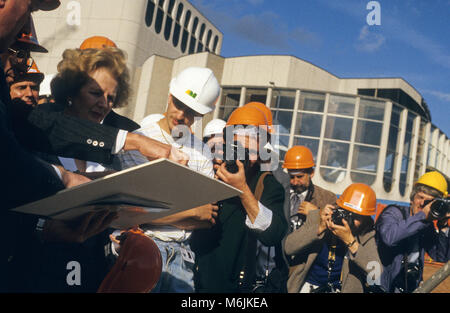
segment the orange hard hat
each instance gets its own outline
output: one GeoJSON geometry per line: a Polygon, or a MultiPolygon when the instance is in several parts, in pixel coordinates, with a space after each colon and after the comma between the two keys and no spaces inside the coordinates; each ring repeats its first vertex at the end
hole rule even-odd
{"type": "Polygon", "coordinates": [[[84,40],[80,47],[81,50],[90,49],[103,49],[109,47],[117,48],[116,44],[113,41],[106,37],[102,36],[94,36],[84,40]]]}
{"type": "Polygon", "coordinates": [[[45,75],[41,72],[39,70],[35,61],[33,59],[31,67],[28,70],[26,75],[29,76],[33,77],[40,82],[43,80],[45,75]]]}
{"type": "Polygon", "coordinates": [[[251,106],[257,108],[262,111],[265,115],[267,120],[267,123],[269,127],[270,130],[273,125],[273,118],[271,110],[264,104],[260,102],[250,102],[245,105],[246,106],[251,106]]]}
{"type": "Polygon", "coordinates": [[[347,187],[339,198],[336,202],[337,205],[342,208],[357,214],[359,215],[370,216],[376,214],[376,195],[373,189],[369,186],[365,184],[361,183],[354,183],[347,187]]]}
{"type": "Polygon", "coordinates": [[[148,237],[139,229],[127,230],[122,236],[126,238],[121,241],[121,247],[118,258],[114,265],[101,284],[98,290],[99,293],[147,293],[153,289],[159,280],[162,270],[162,261],[160,252],[158,247],[152,239],[148,237]]]}
{"type": "Polygon", "coordinates": [[[311,168],[315,166],[314,158],[312,153],[310,149],[304,146],[294,146],[289,149],[286,153],[283,165],[282,167],[288,169],[306,169],[311,168]]]}
{"type": "Polygon", "coordinates": [[[249,106],[243,106],[234,110],[231,114],[227,121],[226,126],[237,125],[243,125],[262,126],[266,126],[268,125],[266,117],[264,113],[259,109],[255,107],[249,106]]]}

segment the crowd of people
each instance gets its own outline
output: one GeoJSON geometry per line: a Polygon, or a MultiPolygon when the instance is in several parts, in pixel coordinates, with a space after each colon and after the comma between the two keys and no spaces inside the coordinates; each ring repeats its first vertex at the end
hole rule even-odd
{"type": "Polygon", "coordinates": [[[89,37],[81,46],[65,49],[51,84],[51,96],[39,96],[40,86],[44,78],[30,54],[48,52],[37,41],[30,12],[38,10],[51,11],[60,5],[59,0],[2,0],[0,4],[0,132],[6,147],[0,163],[7,183],[2,190],[1,231],[5,240],[0,253],[0,292],[96,292],[108,274],[125,254],[124,230],[114,230],[109,226],[118,216],[113,210],[101,209],[70,222],[11,212],[12,208],[44,198],[64,189],[83,184],[102,176],[161,158],[167,158],[211,178],[220,180],[241,191],[239,196],[187,210],[135,227],[158,248],[161,266],[159,275],[132,275],[136,284],[157,278],[149,290],[154,293],[182,292],[217,293],[253,293],[412,292],[422,281],[425,253],[438,262],[447,262],[450,257],[449,221],[450,209],[439,215],[432,205],[448,196],[447,180],[440,172],[427,172],[414,183],[410,206],[388,205],[375,219],[377,198],[374,190],[366,184],[353,183],[339,196],[312,183],[316,164],[312,153],[306,146],[293,146],[286,153],[281,166],[268,166],[276,152],[270,142],[275,132],[270,110],[263,103],[251,102],[233,111],[227,120],[214,119],[205,126],[202,139],[196,138],[191,129],[195,121],[213,111],[220,94],[220,86],[211,68],[187,67],[170,82],[166,111],[148,116],[139,124],[117,113],[114,109],[126,106],[130,95],[130,76],[124,51],[106,37],[89,37]],[[67,265],[76,260],[82,268],[81,284],[67,284],[67,265]]]}

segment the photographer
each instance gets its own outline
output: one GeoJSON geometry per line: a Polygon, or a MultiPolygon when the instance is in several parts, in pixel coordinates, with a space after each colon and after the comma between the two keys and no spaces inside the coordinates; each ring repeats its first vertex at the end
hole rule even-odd
{"type": "Polygon", "coordinates": [[[284,247],[286,255],[295,255],[299,261],[299,265],[290,275],[287,286],[290,293],[327,293],[340,292],[359,293],[371,291],[378,285],[381,272],[381,263],[378,256],[375,240],[375,233],[371,216],[375,213],[376,203],[376,194],[368,185],[356,183],[347,187],[336,203],[336,205],[326,205],[323,209],[311,211],[303,226],[287,236],[284,247]]]}
{"type": "Polygon", "coordinates": [[[435,199],[447,196],[447,182],[443,175],[435,171],[426,173],[415,183],[410,197],[411,201],[410,206],[391,205],[385,208],[378,218],[376,225],[377,237],[377,242],[382,263],[384,267],[384,272],[381,278],[383,288],[388,292],[405,293],[415,291],[422,279],[425,250],[433,259],[438,260],[437,256],[445,254],[445,246],[439,244],[438,235],[432,222],[437,220],[437,227],[442,229],[447,225],[447,221],[450,216],[449,207],[444,202],[435,199]]]}
{"type": "MultiPolygon", "coordinates": [[[[236,160],[230,165],[228,161],[215,165],[217,177],[226,183],[242,191],[240,196],[222,201],[216,223],[211,229],[201,230],[195,230],[191,239],[191,246],[196,254],[196,272],[194,277],[196,292],[212,292],[231,293],[252,291],[259,274],[256,270],[256,248],[257,242],[281,251],[281,241],[287,229],[287,224],[283,216],[284,189],[269,172],[262,172],[260,168],[261,160],[260,147],[264,145],[267,134],[264,129],[267,124],[264,114],[256,108],[243,106],[233,112],[228,120],[225,130],[225,157],[231,147],[241,146],[241,151],[245,150],[245,160],[236,160]]],[[[283,261],[281,255],[277,260],[281,265],[283,261]]]]}
{"type": "Polygon", "coordinates": [[[286,152],[283,166],[287,171],[285,179],[289,180],[290,188],[290,210],[289,215],[291,227],[290,230],[291,232],[299,228],[304,222],[308,213],[312,210],[322,208],[327,204],[335,204],[337,195],[316,185],[312,182],[315,172],[315,164],[313,155],[310,149],[305,146],[294,146],[286,152]]]}

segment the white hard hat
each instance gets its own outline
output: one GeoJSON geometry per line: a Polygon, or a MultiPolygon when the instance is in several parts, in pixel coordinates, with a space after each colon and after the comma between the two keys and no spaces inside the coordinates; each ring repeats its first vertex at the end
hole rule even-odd
{"type": "Polygon", "coordinates": [[[211,69],[199,67],[189,67],[181,72],[177,77],[173,78],[170,84],[170,94],[171,94],[186,105],[195,111],[203,115],[210,112],[214,109],[215,103],[219,95],[220,90],[220,86],[211,69]]]}
{"type": "Polygon", "coordinates": [[[203,133],[203,138],[211,136],[217,134],[221,134],[223,131],[223,129],[226,125],[226,121],[219,119],[212,119],[205,127],[203,133]]]}
{"type": "Polygon", "coordinates": [[[212,120],[207,124],[206,125],[204,130],[203,131],[203,138],[212,136],[213,135],[220,134],[222,133],[224,128],[227,123],[227,122],[218,118],[217,118],[213,120],[212,120]]]}

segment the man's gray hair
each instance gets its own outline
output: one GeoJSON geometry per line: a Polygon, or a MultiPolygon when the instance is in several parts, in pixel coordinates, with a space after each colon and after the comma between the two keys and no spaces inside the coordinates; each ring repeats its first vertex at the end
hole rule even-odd
{"type": "Polygon", "coordinates": [[[414,186],[410,196],[410,200],[412,201],[417,193],[422,192],[426,194],[435,198],[441,198],[443,197],[443,193],[429,186],[422,184],[418,183],[414,185],[414,186]]]}

